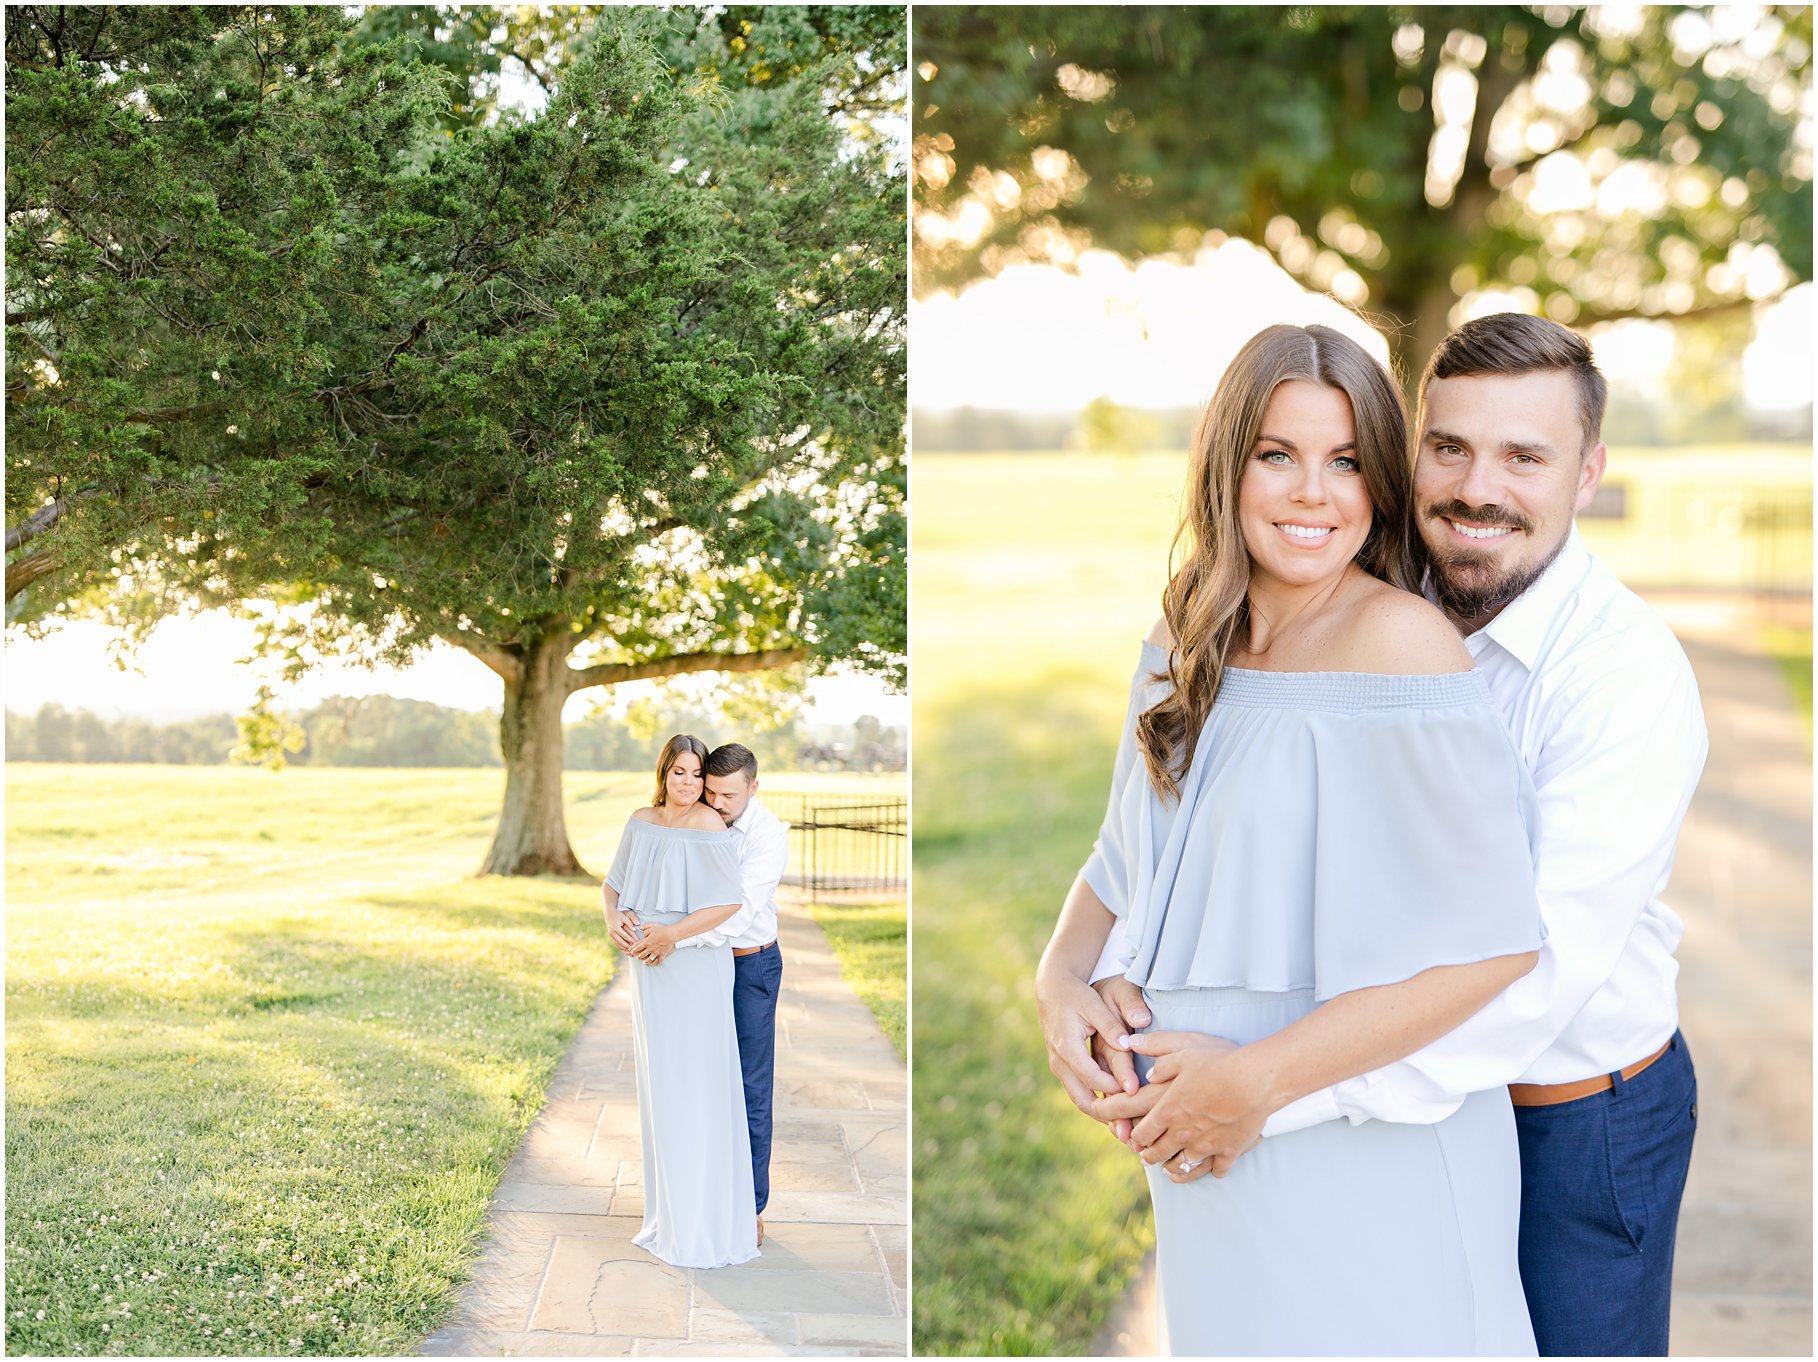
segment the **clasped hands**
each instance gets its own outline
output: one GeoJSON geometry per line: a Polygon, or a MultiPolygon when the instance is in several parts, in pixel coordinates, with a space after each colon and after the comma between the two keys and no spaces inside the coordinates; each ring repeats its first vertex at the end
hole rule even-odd
{"type": "Polygon", "coordinates": [[[1275,1108],[1269,1097],[1269,1074],[1256,1062],[1253,1052],[1222,1038],[1182,1031],[1132,1032],[1153,1021],[1138,987],[1119,976],[1090,986],[1075,977],[1039,979],[1037,992],[1052,1071],[1081,1111],[1110,1126],[1115,1136],[1178,1183],[1228,1175],[1236,1159],[1259,1143],[1263,1124],[1275,1108]],[[1155,1058],[1146,1086],[1137,1080],[1134,1059],[1136,1053],[1155,1058]]]}
{"type": "Polygon", "coordinates": [[[611,940],[625,955],[651,965],[661,964],[676,949],[676,938],[669,928],[661,925],[645,927],[641,936],[637,933],[638,919],[635,913],[607,908],[606,916],[611,940]]]}

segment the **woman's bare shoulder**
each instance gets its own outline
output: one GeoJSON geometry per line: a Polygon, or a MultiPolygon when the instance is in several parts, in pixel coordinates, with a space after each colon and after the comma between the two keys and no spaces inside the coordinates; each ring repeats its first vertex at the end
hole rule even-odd
{"type": "Polygon", "coordinates": [[[1171,651],[1174,646],[1174,638],[1168,623],[1165,617],[1159,617],[1145,637],[1145,641],[1171,651]]]}
{"type": "Polygon", "coordinates": [[[1380,674],[1429,675],[1469,671],[1475,663],[1456,629],[1436,606],[1414,594],[1377,581],[1357,602],[1338,641],[1340,654],[1336,669],[1380,674]]]}
{"type": "Polygon", "coordinates": [[[633,810],[631,820],[647,823],[654,823],[656,819],[656,812],[654,806],[641,806],[633,810]]]}
{"type": "Polygon", "coordinates": [[[679,826],[696,830],[724,831],[725,827],[723,819],[707,805],[698,803],[689,809],[679,826]]]}

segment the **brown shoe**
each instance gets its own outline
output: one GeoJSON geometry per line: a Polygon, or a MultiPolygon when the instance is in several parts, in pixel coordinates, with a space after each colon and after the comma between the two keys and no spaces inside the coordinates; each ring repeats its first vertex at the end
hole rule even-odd
{"type": "Polygon", "coordinates": [[[757,1243],[761,1247],[764,1240],[764,1228],[762,1216],[760,1214],[757,1218],[757,1243]]]}

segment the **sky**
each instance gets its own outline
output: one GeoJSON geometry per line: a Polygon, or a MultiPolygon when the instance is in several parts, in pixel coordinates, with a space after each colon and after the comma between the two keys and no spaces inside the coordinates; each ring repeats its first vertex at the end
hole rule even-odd
{"type": "MultiPolygon", "coordinates": [[[[958,294],[942,294],[910,303],[912,405],[929,411],[964,406],[1033,411],[1073,411],[1100,394],[1130,407],[1194,407],[1208,399],[1219,375],[1245,340],[1270,322],[1323,323],[1352,335],[1381,358],[1387,354],[1382,340],[1339,303],[1305,290],[1261,248],[1234,237],[1184,265],[1156,259],[1132,266],[1108,252],[1087,251],[1076,275],[1048,266],[1015,266],[958,294]]],[[[1745,396],[1757,408],[1795,407],[1812,400],[1814,288],[1804,284],[1764,311],[1755,342],[1744,355],[1745,396]]],[[[1599,329],[1592,335],[1600,366],[1614,380],[1657,370],[1672,353],[1671,326],[1634,320],[1599,329]]],[[[1474,299],[1473,311],[1501,311],[1510,304],[1495,294],[1474,299]]]]}
{"type": "MultiPolygon", "coordinates": [[[[5,651],[5,699],[7,709],[30,713],[52,700],[69,709],[86,708],[109,717],[130,714],[161,720],[248,709],[267,673],[242,661],[254,647],[254,626],[217,611],[163,621],[134,656],[132,669],[122,671],[109,657],[110,629],[89,621],[70,622],[44,641],[9,639],[5,651]]],[[[500,679],[471,655],[439,643],[408,669],[324,666],[293,686],[277,686],[280,707],[304,710],[332,695],[386,694],[459,708],[497,710],[502,700],[500,679]]],[[[908,723],[908,698],[890,695],[874,678],[848,674],[817,678],[809,683],[808,723],[845,725],[868,713],[887,726],[908,723]]],[[[572,696],[563,714],[566,721],[580,720],[610,693],[601,687],[572,696]]],[[[625,683],[610,689],[613,707],[655,690],[655,683],[625,683]]]]}

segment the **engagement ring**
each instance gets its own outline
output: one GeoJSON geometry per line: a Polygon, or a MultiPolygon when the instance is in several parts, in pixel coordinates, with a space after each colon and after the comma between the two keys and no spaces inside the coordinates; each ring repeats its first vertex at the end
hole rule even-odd
{"type": "Polygon", "coordinates": [[[1194,1168],[1198,1166],[1199,1160],[1182,1158],[1178,1164],[1178,1173],[1185,1174],[1192,1172],[1194,1168]]]}

